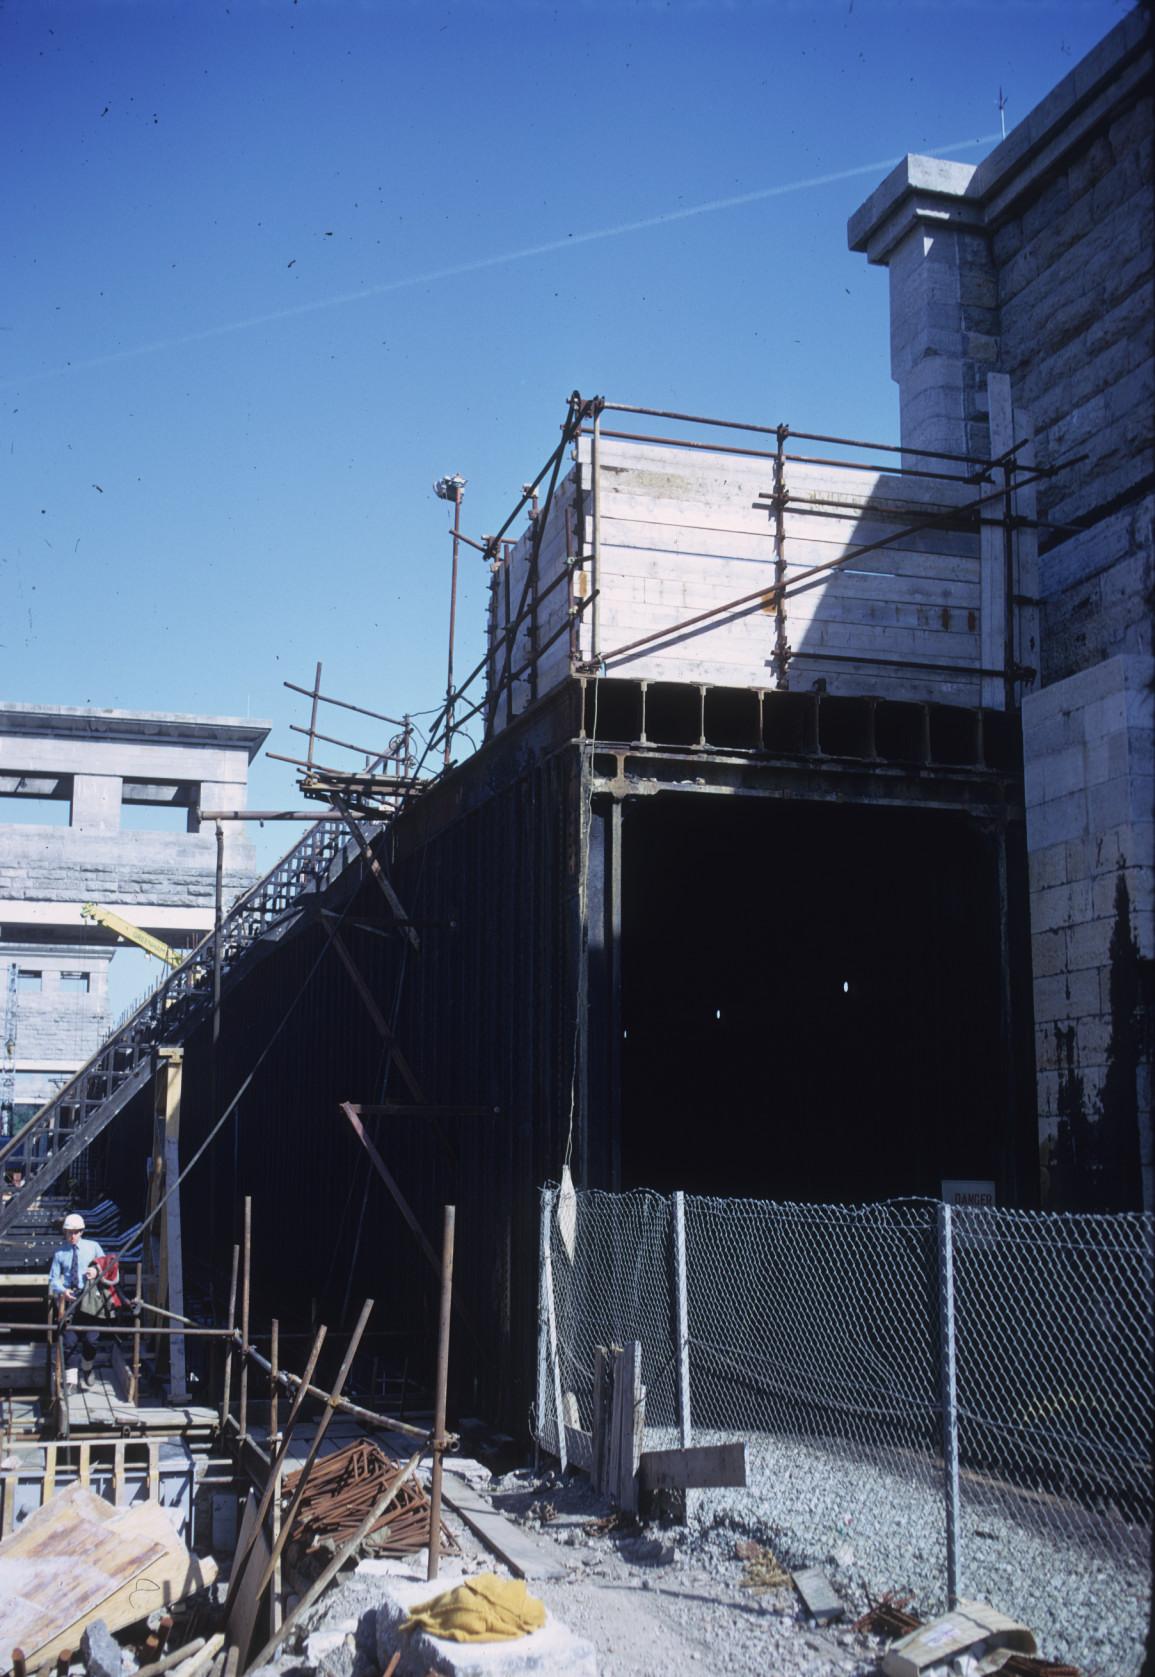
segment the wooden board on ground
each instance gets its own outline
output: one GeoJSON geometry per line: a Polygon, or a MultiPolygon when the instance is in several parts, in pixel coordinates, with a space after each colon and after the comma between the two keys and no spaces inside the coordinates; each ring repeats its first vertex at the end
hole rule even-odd
{"type": "Polygon", "coordinates": [[[746,1442],[740,1441],[717,1444],[644,1452],[640,1457],[639,1471],[643,1489],[647,1491],[713,1487],[745,1487],[747,1483],[746,1456],[746,1442]]]}
{"type": "MultiPolygon", "coordinates": [[[[216,1565],[189,1555],[165,1510],[156,1503],[118,1509],[76,1483],[29,1516],[17,1532],[0,1544],[0,1651],[23,1646],[30,1666],[51,1662],[63,1648],[76,1648],[84,1626],[97,1612],[113,1632],[213,1581],[216,1565]]],[[[8,1668],[0,1652],[0,1671],[8,1668]]]]}
{"type": "Polygon", "coordinates": [[[443,1476],[443,1496],[446,1503],[466,1524],[482,1542],[518,1576],[530,1580],[549,1580],[567,1577],[567,1569],[555,1561],[544,1547],[516,1526],[484,1499],[464,1480],[448,1472],[443,1476]]]}
{"type": "Polygon", "coordinates": [[[809,1614],[820,1625],[830,1623],[844,1616],[845,1608],[821,1568],[813,1567],[793,1573],[793,1582],[809,1614]]]}
{"type": "Polygon", "coordinates": [[[34,1513],[0,1547],[0,1650],[22,1646],[33,1664],[53,1656],[41,1653],[72,1624],[93,1614],[118,1588],[164,1556],[164,1546],[151,1537],[111,1527],[112,1507],[79,1486],[74,1486],[34,1513]]]}

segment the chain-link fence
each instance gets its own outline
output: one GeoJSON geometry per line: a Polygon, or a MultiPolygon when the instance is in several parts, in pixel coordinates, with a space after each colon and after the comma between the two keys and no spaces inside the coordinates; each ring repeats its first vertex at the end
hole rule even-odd
{"type": "Polygon", "coordinates": [[[564,1425],[591,1428],[594,1347],[641,1341],[647,1448],[744,1438],[749,1446],[746,1489],[693,1493],[693,1518],[763,1535],[790,1565],[824,1564],[852,1597],[896,1587],[914,1592],[924,1617],[962,1596],[989,1601],[1033,1628],[1044,1651],[1110,1677],[1139,1671],[1150,1599],[1153,1410],[1152,1263],[1155,1218],[1141,1214],[1073,1215],[953,1208],[922,1200],[847,1207],[591,1192],[570,1197],[543,1190],[536,1434],[556,1456],[565,1450],[564,1425]]]}

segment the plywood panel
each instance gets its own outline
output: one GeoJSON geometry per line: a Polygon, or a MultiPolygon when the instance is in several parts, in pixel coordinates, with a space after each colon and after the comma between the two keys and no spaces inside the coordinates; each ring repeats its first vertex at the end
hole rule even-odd
{"type": "Polygon", "coordinates": [[[20,1528],[0,1545],[0,1649],[22,1646],[30,1660],[60,1632],[92,1613],[118,1588],[164,1556],[164,1546],[147,1533],[114,1523],[115,1509],[79,1486],[73,1486],[30,1515],[20,1528]]]}

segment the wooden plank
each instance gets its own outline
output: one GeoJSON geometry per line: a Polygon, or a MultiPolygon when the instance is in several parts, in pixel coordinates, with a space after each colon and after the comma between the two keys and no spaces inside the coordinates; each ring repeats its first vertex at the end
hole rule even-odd
{"type": "Polygon", "coordinates": [[[254,1635],[258,1630],[262,1640],[268,1634],[266,1598],[266,1614],[260,1616],[261,1598],[258,1588],[266,1570],[272,1553],[272,1545],[268,1529],[263,1523],[258,1530],[259,1498],[251,1489],[246,1502],[237,1544],[233,1554],[244,1555],[241,1574],[234,1587],[230,1586],[227,1613],[228,1641],[241,1649],[242,1664],[246,1664],[248,1652],[254,1635]]]}
{"type": "Polygon", "coordinates": [[[833,1622],[845,1616],[845,1608],[826,1576],[819,1567],[805,1568],[793,1574],[793,1582],[809,1614],[821,1625],[833,1622]]]}
{"type": "Polygon", "coordinates": [[[89,1443],[82,1441],[78,1447],[78,1482],[81,1487],[87,1488],[90,1483],[90,1474],[91,1456],[89,1443]]]}
{"type": "Polygon", "coordinates": [[[594,1359],[593,1406],[591,1426],[593,1456],[592,1475],[594,1489],[604,1496],[607,1480],[607,1469],[609,1422],[608,1398],[609,1394],[608,1373],[608,1356],[604,1346],[595,1346],[594,1359]]]}
{"type": "Polygon", "coordinates": [[[638,1504],[638,1462],[641,1436],[644,1430],[644,1393],[641,1383],[641,1344],[633,1339],[613,1354],[613,1380],[614,1384],[612,1433],[613,1449],[610,1490],[624,1512],[636,1512],[638,1504]]]}
{"type": "Polygon", "coordinates": [[[565,1430],[567,1453],[570,1464],[592,1475],[594,1459],[592,1436],[589,1432],[567,1423],[565,1430]]]}
{"type": "Polygon", "coordinates": [[[545,1548],[488,1503],[465,1480],[450,1472],[443,1474],[443,1498],[482,1542],[518,1576],[530,1580],[550,1580],[567,1576],[566,1569],[555,1561],[545,1548]]]}
{"type": "Polygon", "coordinates": [[[740,1441],[675,1449],[643,1452],[640,1459],[639,1471],[643,1487],[647,1491],[713,1487],[745,1487],[747,1483],[747,1444],[740,1441]]]}
{"type": "Polygon", "coordinates": [[[112,1487],[112,1498],[114,1505],[119,1505],[124,1501],[125,1483],[125,1444],[123,1439],[117,1439],[114,1445],[113,1454],[112,1487]]]}

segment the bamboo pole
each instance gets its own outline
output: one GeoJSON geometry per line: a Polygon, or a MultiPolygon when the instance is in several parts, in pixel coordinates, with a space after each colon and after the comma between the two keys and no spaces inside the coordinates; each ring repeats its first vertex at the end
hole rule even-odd
{"type": "MultiPolygon", "coordinates": [[[[251,1196],[246,1196],[244,1202],[243,1226],[241,1322],[242,1349],[247,1353],[249,1338],[250,1289],[251,1279],[251,1196]]],[[[239,1436],[242,1443],[247,1436],[248,1364],[246,1355],[242,1361],[240,1375],[239,1408],[239,1436]]]]}
{"type": "Polygon", "coordinates": [[[230,1337],[225,1357],[220,1425],[222,1432],[228,1419],[231,1394],[232,1360],[233,1352],[233,1337],[235,1333],[235,1315],[239,1258],[239,1246],[233,1245],[228,1318],[230,1337]]]}
{"type": "Polygon", "coordinates": [[[323,1324],[318,1330],[306,1367],[306,1376],[295,1397],[278,1445],[276,1462],[270,1461],[270,1470],[253,1525],[249,1542],[243,1552],[234,1555],[227,1600],[231,1602],[239,1585],[243,1570],[263,1525],[276,1490],[274,1467],[283,1462],[300,1409],[309,1390],[307,1382],[314,1370],[326,1337],[326,1329],[323,1324]]]}
{"type": "MultiPolygon", "coordinates": [[[[129,1402],[135,1408],[139,1402],[141,1347],[141,1336],[140,1319],[138,1314],[135,1322],[132,1343],[132,1361],[130,1379],[129,1402]]],[[[135,1269],[135,1291],[137,1300],[140,1300],[142,1284],[142,1262],[138,1260],[135,1269]]]]}
{"type": "Polygon", "coordinates": [[[455,1206],[445,1205],[443,1216],[443,1235],[441,1269],[441,1291],[436,1380],[433,1456],[431,1484],[427,1579],[432,1580],[438,1576],[441,1541],[441,1514],[443,1457],[446,1446],[445,1433],[449,1348],[452,1302],[455,1220],[455,1206]]]}
{"type": "Polygon", "coordinates": [[[374,1303],[373,1299],[367,1299],[352,1335],[329,1401],[318,1423],[309,1452],[297,1478],[297,1486],[259,1583],[256,1593],[258,1600],[270,1582],[304,1496],[310,1471],[315,1461],[335,1410],[334,1398],[339,1397],[349,1372],[374,1303]]]}

